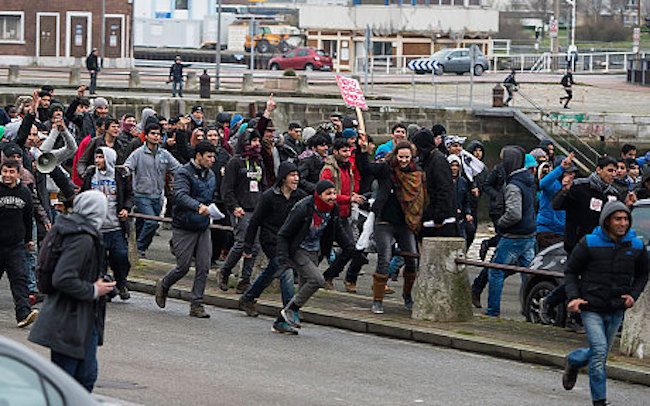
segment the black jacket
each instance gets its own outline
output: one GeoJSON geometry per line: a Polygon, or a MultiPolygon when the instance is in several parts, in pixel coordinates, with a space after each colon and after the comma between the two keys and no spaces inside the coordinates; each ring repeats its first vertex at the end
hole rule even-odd
{"type": "Polygon", "coordinates": [[[284,195],[279,186],[275,186],[264,191],[261,198],[256,207],[247,229],[245,240],[244,252],[251,253],[259,227],[259,237],[260,244],[264,253],[268,258],[272,258],[276,256],[277,234],[287,218],[293,206],[307,195],[303,190],[299,189],[293,191],[288,199],[284,195]]]}
{"type": "Polygon", "coordinates": [[[86,58],[86,66],[89,71],[93,70],[95,71],[99,71],[100,69],[98,62],[98,57],[92,54],[86,58]]]}
{"type": "Polygon", "coordinates": [[[624,300],[621,296],[627,294],[631,295],[636,301],[646,285],[648,278],[648,254],[641,240],[631,230],[620,242],[615,242],[605,234],[601,227],[597,227],[592,233],[586,236],[575,246],[566,264],[565,279],[567,296],[570,301],[580,297],[589,303],[580,307],[584,310],[602,313],[609,313],[624,310],[624,300]]]}
{"type": "Polygon", "coordinates": [[[84,360],[87,341],[91,336],[93,326],[97,327],[99,346],[103,343],[105,308],[105,300],[103,296],[95,300],[93,283],[98,279],[104,266],[105,250],[101,236],[83,217],[77,214],[59,216],[56,221],[56,225],[64,235],[62,243],[62,251],[52,276],[52,283],[55,291],[46,297],[38,317],[30,332],[29,340],[70,357],[84,360]]]}
{"type": "Polygon", "coordinates": [[[174,175],[174,184],[173,189],[174,193],[173,216],[172,227],[193,231],[201,231],[205,230],[209,227],[210,221],[209,216],[205,216],[198,213],[198,209],[201,204],[208,206],[215,201],[215,193],[216,177],[211,169],[203,169],[197,166],[194,161],[190,161],[177,170],[174,175]]]}
{"type": "Polygon", "coordinates": [[[216,191],[215,195],[217,203],[222,203],[223,201],[221,194],[221,184],[225,174],[225,170],[226,166],[232,157],[225,149],[219,146],[217,148],[217,152],[215,156],[215,161],[212,166],[212,170],[216,177],[216,191]]]}
{"type": "Polygon", "coordinates": [[[625,196],[620,196],[616,190],[612,186],[604,193],[588,178],[576,179],[568,191],[561,189],[556,193],[551,202],[553,210],[566,210],[565,234],[564,247],[567,253],[570,253],[581,238],[586,235],[592,232],[599,223],[599,219],[602,208],[609,199],[615,199],[620,201],[624,201],[625,196]]]}
{"type": "Polygon", "coordinates": [[[0,182],[0,245],[7,247],[15,245],[23,242],[34,241],[32,233],[33,205],[32,195],[29,189],[25,186],[19,183],[15,187],[11,188],[0,182]]]}
{"type": "MultiPolygon", "coordinates": [[[[77,161],[77,172],[81,177],[86,172],[87,168],[94,163],[95,154],[99,147],[107,146],[104,136],[91,139],[83,153],[77,161]]],[[[129,140],[126,139],[118,135],[115,140],[112,149],[117,153],[116,165],[123,165],[127,158],[131,152],[130,149],[129,140]]]]}
{"type": "Polygon", "coordinates": [[[225,168],[225,174],[221,183],[221,195],[227,209],[232,212],[235,208],[240,207],[247,211],[253,211],[259,200],[263,191],[266,189],[265,172],[264,166],[260,160],[255,162],[256,171],[253,171],[253,166],[252,162],[248,164],[250,171],[247,168],[247,160],[239,155],[235,155],[228,163],[225,168]],[[251,191],[251,182],[257,181],[258,192],[251,191]],[[258,172],[259,176],[253,175],[258,172]]]}
{"type": "Polygon", "coordinates": [[[489,205],[489,214],[491,218],[499,218],[503,213],[505,208],[504,205],[503,190],[506,180],[506,174],[502,164],[500,163],[495,166],[489,174],[484,184],[484,190],[490,198],[489,205]]]}
{"type": "Polygon", "coordinates": [[[86,112],[82,114],[77,114],[76,110],[81,100],[79,97],[75,97],[72,101],[68,107],[65,112],[65,117],[70,122],[74,123],[80,130],[79,139],[84,139],[89,133],[93,137],[95,136],[96,132],[95,120],[93,114],[89,112],[86,112]]]}
{"type": "Polygon", "coordinates": [[[315,190],[315,185],[320,179],[320,173],[324,164],[324,160],[322,156],[315,152],[314,154],[306,158],[298,160],[297,164],[300,174],[300,186],[307,194],[313,194],[315,190]]]}
{"type": "MultiPolygon", "coordinates": [[[[281,269],[288,268],[288,260],[292,255],[297,250],[308,234],[311,225],[315,207],[315,196],[308,196],[299,201],[290,212],[286,220],[278,232],[277,239],[277,249],[276,254],[279,258],[281,269]]],[[[346,232],[340,220],[338,213],[338,206],[335,204],[330,214],[331,216],[328,223],[323,232],[320,243],[320,251],[319,260],[323,257],[330,255],[331,250],[334,240],[344,250],[354,250],[354,242],[346,232]]]]}
{"type": "MultiPolygon", "coordinates": [[[[132,184],[128,177],[127,178],[122,170],[116,169],[115,174],[115,178],[117,193],[117,201],[116,210],[118,215],[122,209],[126,210],[130,213],[134,205],[134,196],[132,188],[132,184]]],[[[83,181],[80,192],[81,192],[91,189],[91,182],[96,170],[96,166],[91,166],[86,171],[83,177],[83,181]]],[[[129,221],[120,221],[120,227],[125,234],[128,234],[129,230],[129,221]]]]}
{"type": "Polygon", "coordinates": [[[171,135],[173,136],[171,137],[168,135],[167,139],[163,144],[163,147],[169,151],[181,164],[187,163],[191,158],[188,147],[189,147],[188,140],[187,132],[183,130],[175,129],[171,135]],[[176,141],[172,147],[167,142],[168,139],[173,137],[176,141]]]}

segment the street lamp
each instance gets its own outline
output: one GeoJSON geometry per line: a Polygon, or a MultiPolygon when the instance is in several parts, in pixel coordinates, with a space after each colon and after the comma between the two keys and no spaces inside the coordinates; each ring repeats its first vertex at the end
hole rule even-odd
{"type": "Polygon", "coordinates": [[[220,90],[220,74],[221,52],[221,30],[222,8],[222,0],[218,0],[217,24],[216,43],[215,71],[215,90],[220,90]]]}
{"type": "Polygon", "coordinates": [[[574,66],[574,56],[576,52],[577,54],[577,49],[575,45],[575,40],[576,18],[576,0],[565,0],[568,4],[572,6],[571,39],[571,44],[568,49],[568,57],[570,64],[570,66],[573,70],[574,66]]]}

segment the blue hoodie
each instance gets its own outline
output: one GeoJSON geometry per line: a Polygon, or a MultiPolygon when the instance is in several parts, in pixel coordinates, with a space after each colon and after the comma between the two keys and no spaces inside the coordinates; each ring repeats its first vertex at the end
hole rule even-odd
{"type": "Polygon", "coordinates": [[[566,214],[564,210],[553,210],[551,203],[552,198],[561,188],[561,179],[565,169],[561,166],[558,166],[544,177],[539,183],[541,193],[539,203],[539,208],[537,218],[537,232],[552,232],[556,234],[564,235],[566,214]]]}

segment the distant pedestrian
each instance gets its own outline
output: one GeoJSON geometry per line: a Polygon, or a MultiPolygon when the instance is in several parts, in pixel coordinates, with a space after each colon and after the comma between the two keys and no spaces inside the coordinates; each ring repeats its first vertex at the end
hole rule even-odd
{"type": "Polygon", "coordinates": [[[606,364],[608,354],[621,324],[625,310],[633,307],[646,286],[648,279],[648,254],[641,239],[636,237],[631,228],[630,210],[621,201],[606,202],[599,217],[599,226],[576,245],[566,263],[565,274],[566,291],[569,300],[568,311],[581,314],[589,343],[589,348],[575,350],[567,356],[565,371],[563,377],[563,387],[567,390],[573,389],[580,368],[589,365],[589,377],[592,401],[595,406],[603,406],[609,404],[606,400],[606,364]]]}
{"type": "Polygon", "coordinates": [[[172,228],[172,249],[176,259],[176,266],[168,272],[166,276],[158,280],[156,287],[156,302],[159,307],[164,308],[166,304],[166,299],[169,289],[188,273],[193,257],[196,265],[194,280],[190,296],[191,302],[189,316],[200,318],[210,318],[203,306],[203,297],[211,261],[212,252],[211,233],[209,228],[210,222],[210,214],[209,205],[215,201],[216,178],[211,168],[215,160],[216,149],[209,141],[202,141],[195,147],[195,154],[191,161],[177,170],[174,179],[174,202],[172,228]]]}
{"type": "Polygon", "coordinates": [[[172,97],[176,97],[177,89],[179,97],[183,98],[183,80],[184,76],[183,72],[183,68],[191,66],[190,64],[182,64],[182,60],[180,56],[176,56],[175,61],[171,66],[169,72],[169,79],[167,83],[172,82],[172,97]]]}
{"type": "Polygon", "coordinates": [[[575,83],[573,79],[572,73],[572,69],[569,67],[560,82],[568,96],[560,97],[560,105],[564,99],[564,108],[566,109],[570,108],[568,106],[573,97],[573,92],[572,87],[575,83]]]}
{"type": "Polygon", "coordinates": [[[90,53],[86,59],[86,67],[89,72],[90,76],[90,82],[89,91],[91,95],[96,94],[96,86],[97,76],[101,69],[98,59],[98,52],[97,48],[93,48],[90,53]]]}
{"type": "Polygon", "coordinates": [[[513,93],[519,89],[519,84],[516,80],[516,70],[512,69],[510,74],[508,75],[504,81],[504,85],[508,93],[508,97],[504,103],[504,106],[508,106],[510,101],[513,99],[513,93]]]}
{"type": "Polygon", "coordinates": [[[73,214],[58,216],[55,226],[62,237],[60,256],[57,261],[51,277],[53,292],[48,294],[44,301],[40,315],[30,332],[28,340],[51,349],[51,361],[60,367],[75,379],[91,393],[98,376],[97,347],[103,344],[105,311],[105,295],[114,290],[115,282],[104,281],[102,274],[104,259],[104,248],[100,231],[108,210],[106,197],[102,192],[91,190],[79,194],[74,201],[73,214]]]}

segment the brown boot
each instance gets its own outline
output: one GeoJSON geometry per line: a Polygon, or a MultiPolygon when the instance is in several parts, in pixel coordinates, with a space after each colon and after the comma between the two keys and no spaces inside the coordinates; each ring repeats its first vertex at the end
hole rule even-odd
{"type": "Polygon", "coordinates": [[[357,293],[356,284],[357,283],[351,282],[346,281],[348,280],[344,280],[344,284],[345,288],[348,293],[357,293]]]}
{"type": "Polygon", "coordinates": [[[386,285],[388,279],[388,275],[383,275],[375,273],[373,275],[373,297],[375,301],[383,301],[386,285]]]}

